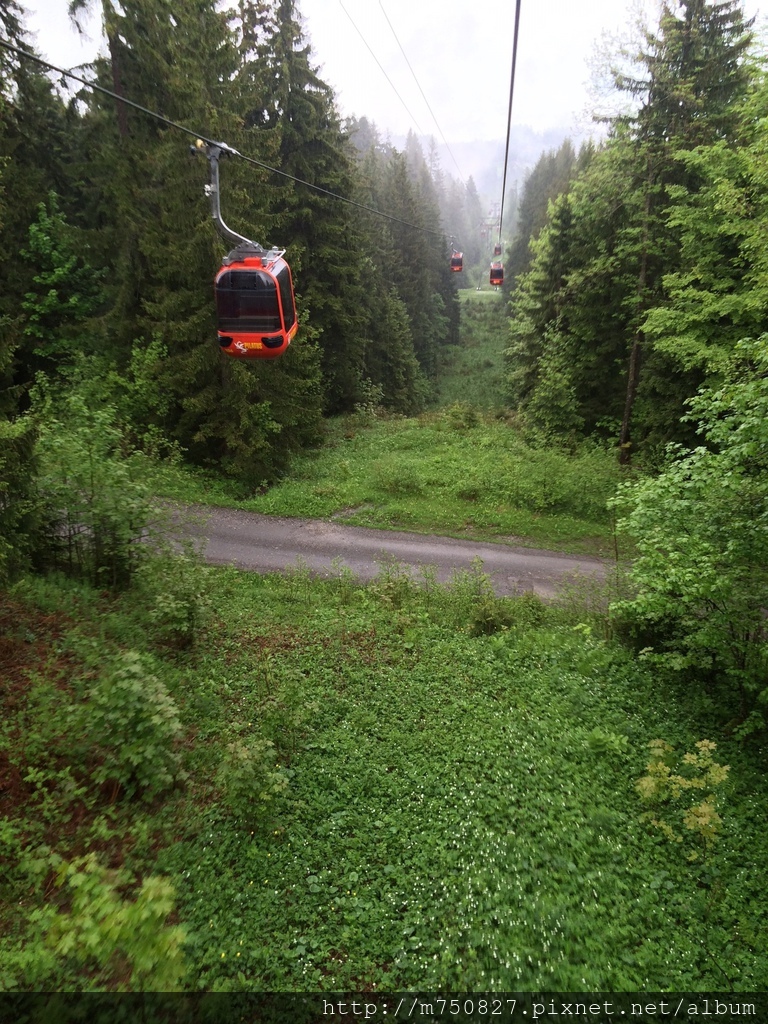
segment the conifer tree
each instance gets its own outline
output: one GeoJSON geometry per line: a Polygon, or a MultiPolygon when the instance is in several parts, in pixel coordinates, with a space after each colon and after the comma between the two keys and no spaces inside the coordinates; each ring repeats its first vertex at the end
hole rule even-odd
{"type": "Polygon", "coordinates": [[[420,147],[412,142],[410,162],[406,156],[393,151],[388,157],[384,170],[381,206],[398,219],[388,225],[395,249],[395,262],[392,269],[393,281],[408,311],[413,330],[415,351],[423,371],[429,379],[435,376],[440,345],[456,342],[459,312],[454,283],[450,271],[447,241],[442,234],[436,195],[423,155],[419,160],[420,147]]]}
{"type": "MultiPolygon", "coordinates": [[[[630,128],[638,153],[638,169],[642,168],[643,211],[638,230],[638,267],[632,343],[628,362],[626,395],[619,440],[622,461],[628,461],[632,445],[632,423],[635,400],[638,394],[646,339],[643,323],[647,311],[660,291],[662,274],[673,268],[676,255],[675,239],[665,238],[666,186],[679,183],[685,164],[674,158],[681,153],[737,131],[740,114],[738,105],[749,85],[749,71],[742,59],[751,42],[750,23],[745,20],[740,0],[680,0],[675,4],[663,4],[658,35],[648,37],[648,46],[639,58],[645,74],[636,79],[619,79],[617,85],[644,100],[630,128]]],[[[646,406],[657,405],[668,389],[669,366],[662,356],[657,373],[649,366],[646,406]]],[[[677,398],[679,416],[687,394],[682,393],[677,398]]],[[[689,380],[684,383],[687,391],[697,383],[689,380]]]]}
{"type": "Polygon", "coordinates": [[[319,78],[311,63],[311,49],[303,41],[296,0],[275,0],[260,42],[247,59],[265,67],[268,93],[250,115],[253,121],[279,136],[278,166],[285,173],[317,187],[313,189],[294,181],[281,187],[280,210],[274,224],[287,245],[297,292],[319,334],[326,393],[326,411],[334,412],[350,408],[361,399],[360,385],[363,362],[365,311],[360,272],[362,249],[357,216],[352,207],[324,192],[351,199],[354,167],[351,149],[343,133],[331,89],[319,78]]]}
{"type": "Polygon", "coordinates": [[[23,338],[25,362],[32,367],[60,370],[78,354],[86,354],[93,350],[93,334],[87,325],[103,302],[102,279],[104,274],[87,263],[85,247],[78,233],[72,230],[61,210],[59,198],[55,192],[51,192],[46,203],[39,204],[36,220],[30,226],[27,246],[20,251],[21,258],[32,266],[33,274],[32,283],[21,304],[24,317],[23,338]]]}
{"type": "Polygon", "coordinates": [[[625,461],[640,442],[661,443],[670,439],[689,440],[690,426],[680,424],[686,398],[695,393],[703,378],[692,366],[670,358],[668,346],[655,346],[645,332],[650,312],[667,304],[666,284],[681,262],[681,237],[674,210],[682,189],[695,196],[702,182],[689,155],[694,147],[718,139],[738,140],[741,132],[741,101],[751,77],[745,60],[750,34],[738,3],[684,0],[664,6],[658,34],[648,34],[639,61],[642,72],[635,78],[622,77],[617,83],[642,101],[635,116],[617,120],[606,148],[595,157],[572,190],[571,219],[564,254],[558,297],[537,300],[534,282],[553,258],[553,235],[537,250],[529,282],[520,281],[526,303],[514,319],[515,343],[507,354],[511,393],[541,417],[548,404],[541,399],[557,374],[569,385],[555,392],[572,404],[565,418],[572,424],[581,418],[585,430],[600,429],[613,435],[617,416],[620,451],[625,461]],[[522,344],[529,357],[528,369],[516,366],[522,344]]]}
{"type": "MultiPolygon", "coordinates": [[[[429,390],[415,354],[413,328],[410,316],[396,283],[400,258],[391,229],[394,222],[373,213],[360,211],[359,219],[364,251],[361,267],[365,298],[366,321],[363,377],[381,390],[383,406],[398,412],[409,413],[419,411],[429,390]]],[[[360,132],[356,123],[349,123],[350,137],[359,153],[355,200],[371,210],[379,210],[391,215],[386,194],[386,167],[393,154],[380,144],[377,133],[363,119],[360,132]],[[359,147],[364,139],[371,144],[364,153],[359,147]]]]}
{"type": "Polygon", "coordinates": [[[464,189],[464,201],[463,205],[466,236],[465,248],[470,265],[476,264],[483,256],[480,239],[480,227],[483,217],[482,205],[474,179],[471,175],[467,180],[464,189]]]}
{"type": "Polygon", "coordinates": [[[529,246],[547,222],[548,203],[567,190],[572,177],[586,167],[593,152],[592,146],[587,144],[577,156],[571,141],[567,138],[557,150],[550,150],[542,155],[526,179],[517,211],[516,233],[505,261],[505,273],[504,290],[506,294],[511,293],[518,277],[527,270],[530,260],[529,246]]]}
{"type": "MultiPolygon", "coordinates": [[[[67,192],[67,167],[74,149],[67,123],[67,112],[40,65],[3,49],[0,53],[0,221],[4,243],[0,251],[0,407],[13,412],[31,380],[32,371],[27,364],[23,336],[23,318],[20,314],[23,297],[31,288],[34,268],[19,257],[19,252],[29,241],[29,227],[50,190],[67,192]]],[[[12,0],[0,0],[0,35],[12,45],[34,53],[23,26],[23,10],[12,0]]]]}
{"type": "MultiPolygon", "coordinates": [[[[63,107],[39,65],[0,48],[0,230],[4,242],[0,254],[0,580],[3,584],[28,567],[35,544],[37,518],[34,494],[36,425],[30,417],[17,415],[27,404],[26,393],[33,375],[23,333],[24,319],[20,306],[33,278],[33,268],[18,257],[20,250],[28,239],[28,230],[36,209],[50,188],[61,187],[68,156],[63,107]]],[[[34,52],[23,25],[23,8],[13,0],[0,0],[0,39],[20,49],[34,52]]]]}
{"type": "Polygon", "coordinates": [[[676,270],[665,277],[662,302],[649,311],[644,327],[655,351],[679,368],[716,381],[728,366],[737,342],[746,337],[758,338],[765,330],[765,310],[768,303],[768,204],[765,185],[766,148],[762,120],[768,97],[768,79],[763,72],[744,108],[743,144],[736,148],[723,139],[685,155],[686,162],[699,184],[695,191],[680,185],[673,190],[675,204],[669,218],[680,236],[680,258],[676,270]]]}

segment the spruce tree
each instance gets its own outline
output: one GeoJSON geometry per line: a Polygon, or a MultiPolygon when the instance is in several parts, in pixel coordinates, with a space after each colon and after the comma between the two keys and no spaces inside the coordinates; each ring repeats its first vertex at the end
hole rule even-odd
{"type": "MultiPolygon", "coordinates": [[[[75,146],[69,127],[67,111],[40,65],[8,51],[0,49],[0,221],[4,243],[0,252],[0,408],[15,411],[34,374],[27,358],[27,348],[23,334],[24,322],[21,307],[25,295],[33,285],[34,267],[19,257],[20,250],[28,244],[30,224],[35,220],[39,206],[51,190],[68,194],[68,168],[75,146]]],[[[0,0],[0,35],[13,46],[35,53],[23,26],[22,9],[12,0],[0,0]]]]}
{"type": "MultiPolygon", "coordinates": [[[[739,130],[739,104],[747,91],[750,75],[743,58],[751,42],[751,22],[745,21],[739,0],[680,0],[675,4],[663,4],[658,34],[648,37],[648,47],[638,56],[645,74],[634,80],[622,79],[616,84],[642,99],[640,110],[629,126],[637,149],[644,208],[638,228],[636,253],[638,268],[625,403],[619,439],[622,461],[628,461],[632,447],[632,422],[646,346],[644,319],[660,290],[663,274],[673,268],[677,255],[675,240],[669,236],[665,223],[669,202],[667,187],[685,180],[685,163],[679,155],[718,138],[732,136],[739,130]]],[[[670,362],[661,356],[647,367],[644,399],[647,412],[663,403],[668,409],[670,396],[680,416],[683,402],[697,382],[684,377],[676,401],[669,389],[670,362]]]]}
{"type": "MultiPolygon", "coordinates": [[[[363,377],[381,390],[383,406],[396,412],[411,413],[419,411],[428,392],[428,386],[415,355],[413,327],[409,312],[397,287],[396,278],[400,280],[398,266],[400,259],[391,230],[393,221],[366,210],[359,213],[359,222],[363,240],[364,255],[360,264],[364,289],[366,321],[363,377]]],[[[355,200],[371,210],[380,210],[392,216],[386,193],[386,167],[392,156],[392,151],[381,145],[374,130],[368,131],[364,124],[362,134],[351,124],[351,137],[357,148],[362,139],[368,139],[371,144],[365,152],[359,151],[356,181],[355,200]]]]}
{"type": "Polygon", "coordinates": [[[317,187],[313,189],[295,180],[280,186],[280,210],[274,226],[284,240],[294,273],[297,293],[319,335],[326,392],[325,406],[328,413],[349,409],[361,399],[365,314],[360,268],[363,255],[357,215],[352,207],[325,192],[347,199],[352,198],[354,165],[351,147],[342,130],[331,89],[320,78],[312,65],[310,47],[304,43],[296,0],[275,0],[259,41],[247,58],[248,65],[254,62],[263,67],[268,91],[249,115],[254,123],[274,132],[279,139],[278,166],[285,173],[317,187]]]}
{"type": "Polygon", "coordinates": [[[572,187],[567,245],[560,231],[536,249],[528,280],[523,275],[515,302],[525,297],[513,320],[514,342],[507,355],[510,392],[536,419],[545,415],[547,390],[561,397],[552,404],[571,425],[581,418],[586,432],[597,429],[618,437],[623,461],[643,442],[646,447],[672,439],[689,440],[691,426],[680,422],[686,401],[703,381],[702,371],[671,356],[673,342],[656,345],[647,328],[660,323],[658,311],[671,301],[667,290],[682,261],[681,223],[675,212],[683,190],[690,199],[704,183],[690,154],[707,142],[735,143],[741,135],[741,102],[751,75],[745,60],[750,32],[737,2],[684,1],[664,7],[659,32],[647,35],[639,60],[642,74],[617,82],[641,101],[635,115],[615,121],[611,138],[572,187]],[[555,296],[543,298],[534,283],[546,274],[557,252],[561,273],[555,296]],[[568,385],[552,390],[555,376],[568,385]],[[567,414],[562,404],[566,393],[571,406],[567,414]],[[517,364],[523,354],[529,362],[517,364]]]}
{"type": "Polygon", "coordinates": [[[577,156],[571,141],[566,139],[558,149],[548,151],[541,156],[526,179],[517,211],[516,233],[505,261],[504,293],[509,294],[513,291],[517,278],[528,269],[530,261],[530,245],[547,222],[549,203],[568,189],[572,177],[586,167],[593,152],[592,146],[587,144],[577,156]]]}

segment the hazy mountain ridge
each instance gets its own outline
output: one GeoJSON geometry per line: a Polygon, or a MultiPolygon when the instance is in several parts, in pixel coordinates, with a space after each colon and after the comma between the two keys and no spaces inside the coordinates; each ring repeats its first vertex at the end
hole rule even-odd
{"type": "MultiPolygon", "coordinates": [[[[450,148],[435,138],[442,171],[448,176],[465,181],[471,176],[483,201],[490,203],[500,200],[503,173],[505,140],[478,140],[463,142],[450,142],[450,148]]],[[[507,176],[508,190],[516,183],[521,187],[527,174],[544,151],[558,148],[571,133],[563,128],[554,128],[539,132],[528,126],[513,126],[510,137],[510,146],[507,176]]],[[[421,135],[419,140],[425,153],[429,151],[431,136],[421,135]]],[[[394,136],[391,141],[398,149],[405,146],[405,137],[394,136]]]]}

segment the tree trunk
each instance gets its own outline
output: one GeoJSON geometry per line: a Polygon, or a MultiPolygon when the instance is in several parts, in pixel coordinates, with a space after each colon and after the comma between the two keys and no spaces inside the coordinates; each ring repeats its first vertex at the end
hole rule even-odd
{"type": "MultiPolygon", "coordinates": [[[[626,399],[619,441],[619,464],[629,465],[631,458],[631,423],[633,408],[639,384],[644,332],[638,327],[635,333],[629,361],[626,399]]],[[[649,239],[653,169],[650,154],[647,161],[647,173],[642,240],[637,286],[638,304],[636,314],[639,322],[646,304],[646,290],[648,271],[648,243],[649,239]]]]}
{"type": "MultiPolygon", "coordinates": [[[[119,50],[117,41],[111,33],[108,36],[108,41],[113,83],[113,91],[117,96],[122,97],[124,93],[120,71],[119,50]]],[[[128,138],[128,130],[127,113],[125,104],[117,100],[117,121],[119,134],[122,139],[128,138]]]]}

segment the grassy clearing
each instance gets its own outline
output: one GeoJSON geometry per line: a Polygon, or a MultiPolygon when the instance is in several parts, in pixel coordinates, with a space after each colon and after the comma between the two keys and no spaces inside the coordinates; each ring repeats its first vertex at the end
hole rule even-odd
{"type": "Polygon", "coordinates": [[[461,345],[448,348],[442,355],[436,391],[436,406],[445,407],[458,402],[467,403],[479,410],[493,411],[504,409],[501,387],[503,366],[502,352],[508,345],[508,325],[505,317],[506,307],[501,295],[487,291],[460,291],[462,310],[461,345]]]}
{"type": "Polygon", "coordinates": [[[667,688],[600,633],[598,621],[579,621],[530,597],[493,600],[480,574],[466,574],[445,588],[426,578],[419,590],[393,567],[364,589],[343,573],[337,581],[317,582],[299,567],[286,578],[201,570],[213,615],[192,650],[175,651],[142,606],[75,587],[30,581],[4,610],[15,624],[4,662],[14,672],[15,726],[3,729],[3,754],[17,814],[3,823],[3,840],[16,853],[3,870],[2,987],[58,989],[125,983],[137,954],[129,935],[106,962],[99,962],[98,944],[55,955],[42,934],[45,906],[71,911],[70,892],[51,883],[50,859],[95,851],[106,868],[132,876],[121,895],[132,900],[139,880],[162,875],[174,884],[175,922],[186,929],[180,985],[193,990],[499,990],[604,991],[761,990],[768,980],[764,948],[768,837],[763,813],[767,782],[754,756],[724,738],[713,704],[667,688]],[[143,638],[142,670],[162,683],[177,709],[183,732],[173,743],[185,773],[174,788],[147,801],[92,784],[99,757],[76,745],[67,729],[89,685],[143,638]],[[648,742],[659,736],[686,752],[702,737],[718,740],[718,757],[732,769],[722,804],[723,833],[704,859],[689,861],[692,836],[674,844],[647,822],[634,783],[644,773],[648,742]]]}
{"type": "Polygon", "coordinates": [[[607,554],[613,553],[612,522],[605,505],[618,483],[619,471],[612,454],[586,447],[574,456],[554,449],[531,449],[509,425],[492,417],[484,418],[467,405],[457,405],[412,419],[346,418],[333,424],[328,444],[321,450],[296,460],[289,477],[260,496],[240,498],[185,475],[167,496],[185,500],[235,506],[245,510],[283,516],[333,518],[349,524],[493,540],[582,553],[607,554]]]}
{"type": "Polygon", "coordinates": [[[500,296],[473,292],[462,292],[464,345],[447,351],[439,381],[438,408],[416,418],[381,417],[365,411],[328,422],[325,447],[295,459],[288,477],[259,495],[245,495],[217,480],[179,468],[165,476],[156,489],[164,497],[289,517],[334,518],[355,525],[500,541],[579,553],[614,555],[612,520],[605,506],[620,477],[614,453],[585,445],[574,454],[553,447],[530,447],[502,415],[499,386],[505,326],[500,296]]]}

